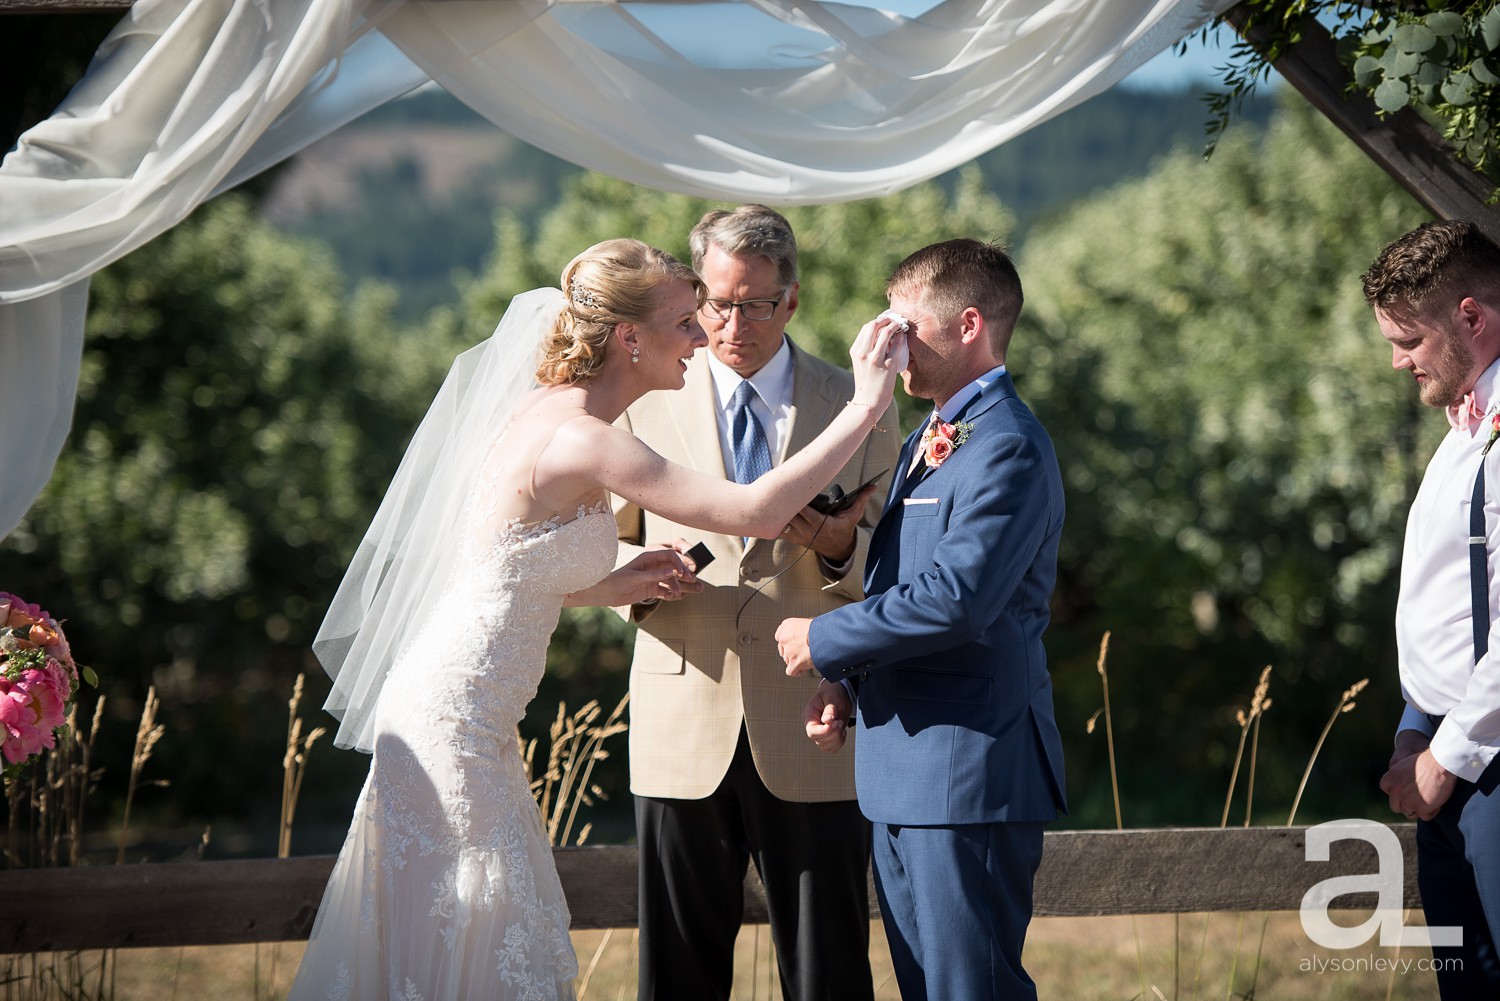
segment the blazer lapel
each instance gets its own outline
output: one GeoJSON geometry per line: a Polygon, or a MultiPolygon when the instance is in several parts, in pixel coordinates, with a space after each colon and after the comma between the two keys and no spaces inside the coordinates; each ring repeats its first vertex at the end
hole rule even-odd
{"type": "Polygon", "coordinates": [[[793,365],[793,377],[791,411],[778,462],[806,447],[832,420],[837,404],[829,392],[827,375],[811,365],[806,354],[788,339],[793,365]]]}
{"type": "Polygon", "coordinates": [[[912,468],[912,461],[918,447],[923,428],[919,427],[909,434],[903,445],[898,462],[898,468],[892,479],[892,483],[882,516],[892,508],[900,497],[905,496],[910,486],[914,485],[920,478],[923,467],[912,468]]]}
{"type": "MultiPolygon", "coordinates": [[[[973,422],[1002,400],[1016,395],[1013,383],[1008,373],[1002,373],[998,378],[965,404],[949,423],[955,424],[967,421],[973,422]]],[[[914,486],[936,471],[919,462],[902,487],[903,492],[909,485],[914,486]]],[[[912,452],[906,452],[905,461],[909,467],[912,460],[912,452]]]]}
{"type": "Polygon", "coordinates": [[[726,469],[718,431],[719,422],[718,405],[706,358],[706,350],[699,350],[689,364],[683,389],[675,392],[665,391],[667,405],[686,466],[702,470],[720,469],[728,479],[734,479],[732,466],[726,469]],[[716,432],[711,435],[702,432],[709,426],[716,432]]]}
{"type": "MultiPolygon", "coordinates": [[[[808,445],[831,421],[838,404],[829,390],[827,376],[809,362],[807,354],[787,337],[787,342],[792,358],[792,393],[787,431],[783,438],[777,460],[778,464],[808,445]]],[[[774,544],[775,540],[751,539],[747,546],[747,552],[759,543],[774,544]]],[[[731,470],[728,474],[732,480],[733,475],[731,470]]]]}

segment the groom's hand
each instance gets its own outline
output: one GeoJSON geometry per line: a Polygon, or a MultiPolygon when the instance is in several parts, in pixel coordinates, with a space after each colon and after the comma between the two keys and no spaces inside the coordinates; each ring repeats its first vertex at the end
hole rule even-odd
{"type": "Polygon", "coordinates": [[[847,721],[852,714],[853,706],[843,685],[824,681],[820,684],[804,710],[804,722],[807,735],[823,751],[833,753],[842,748],[847,736],[847,721]]]}
{"type": "Polygon", "coordinates": [[[775,634],[778,652],[786,664],[786,673],[790,676],[797,676],[812,672],[814,668],[808,642],[808,637],[811,619],[807,618],[788,618],[781,623],[775,634]]]}

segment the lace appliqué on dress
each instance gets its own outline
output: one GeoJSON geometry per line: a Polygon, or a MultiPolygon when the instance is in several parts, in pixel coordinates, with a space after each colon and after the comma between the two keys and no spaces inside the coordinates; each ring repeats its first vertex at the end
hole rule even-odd
{"type": "Polygon", "coordinates": [[[615,525],[606,503],[580,509],[574,519],[553,518],[536,525],[507,521],[468,547],[440,603],[428,612],[429,622],[386,678],[377,710],[373,763],[289,999],[460,1001],[477,998],[546,1001],[571,998],[577,964],[568,933],[569,914],[517,745],[516,728],[544,670],[546,645],[556,625],[563,595],[595,583],[614,567],[615,525]]]}

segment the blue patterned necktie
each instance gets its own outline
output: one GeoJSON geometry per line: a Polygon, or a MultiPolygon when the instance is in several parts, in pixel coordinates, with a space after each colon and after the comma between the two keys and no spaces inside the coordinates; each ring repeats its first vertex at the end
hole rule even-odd
{"type": "Polygon", "coordinates": [[[761,424],[748,405],[755,391],[748,381],[742,381],[735,391],[731,401],[732,414],[731,433],[736,481],[743,484],[752,482],[771,468],[771,457],[768,443],[761,424]]]}

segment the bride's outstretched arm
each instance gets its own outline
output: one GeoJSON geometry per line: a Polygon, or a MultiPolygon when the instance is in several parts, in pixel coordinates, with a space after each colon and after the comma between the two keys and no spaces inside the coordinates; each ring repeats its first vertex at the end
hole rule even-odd
{"type": "Polygon", "coordinates": [[[774,538],[813,497],[826,486],[853,455],[889,404],[895,377],[906,365],[905,337],[897,324],[883,317],[865,325],[850,352],[856,383],[854,398],[813,442],[749,485],[739,485],[671,463],[624,430],[584,422],[558,430],[570,440],[564,448],[558,440],[542,462],[571,464],[575,473],[636,504],[683,525],[728,534],[774,538]]]}

